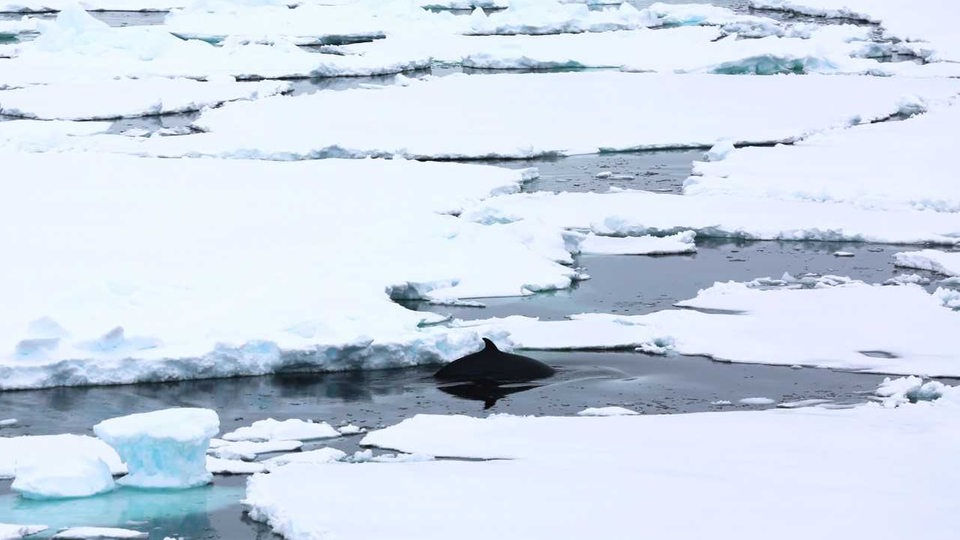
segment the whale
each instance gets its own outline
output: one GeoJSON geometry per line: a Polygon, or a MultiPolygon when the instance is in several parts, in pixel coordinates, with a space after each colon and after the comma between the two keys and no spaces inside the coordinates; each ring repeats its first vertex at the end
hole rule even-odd
{"type": "Polygon", "coordinates": [[[446,382],[481,383],[486,386],[525,382],[547,378],[555,374],[555,369],[544,363],[529,357],[500,351],[494,343],[489,338],[483,338],[484,348],[479,351],[467,355],[454,361],[439,369],[434,375],[435,379],[446,382]]]}

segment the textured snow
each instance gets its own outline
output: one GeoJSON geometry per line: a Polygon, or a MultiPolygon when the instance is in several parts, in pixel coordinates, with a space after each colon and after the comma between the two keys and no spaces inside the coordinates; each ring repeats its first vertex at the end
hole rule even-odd
{"type": "Polygon", "coordinates": [[[947,252],[931,249],[924,249],[924,250],[908,252],[902,252],[895,254],[895,262],[896,266],[931,271],[948,276],[960,276],[960,252],[947,252]]]}
{"type": "Polygon", "coordinates": [[[48,527],[44,525],[28,525],[18,524],[0,523],[0,540],[18,540],[21,538],[35,534],[46,530],[48,527]]]}
{"type": "Polygon", "coordinates": [[[784,365],[801,365],[870,372],[940,376],[960,376],[960,365],[954,337],[960,329],[960,314],[944,307],[952,297],[942,298],[915,285],[873,286],[854,281],[831,286],[823,284],[813,288],[784,287],[765,289],[742,283],[719,283],[700,291],[695,298],[679,302],[678,306],[696,309],[666,310],[646,315],[624,316],[605,314],[581,314],[564,321],[543,321],[519,316],[459,323],[488,334],[507,332],[516,347],[531,349],[610,349],[637,348],[650,352],[673,352],[690,355],[703,355],[724,361],[784,365]]]}
{"type": "Polygon", "coordinates": [[[56,435],[0,437],[0,478],[14,478],[19,464],[36,463],[56,464],[76,456],[88,459],[99,459],[107,464],[112,474],[121,474],[127,471],[116,451],[101,440],[84,435],[62,434],[56,435]]]}
{"type": "Polygon", "coordinates": [[[272,471],[277,468],[292,464],[328,464],[337,462],[346,458],[347,454],[340,450],[333,448],[326,447],[318,449],[302,452],[289,453],[264,460],[262,463],[268,470],[272,471]]]}
{"type": "Polygon", "coordinates": [[[248,441],[233,442],[228,444],[219,445],[209,450],[210,454],[217,458],[235,460],[244,460],[249,461],[255,459],[258,454],[277,452],[286,452],[298,450],[304,444],[300,441],[292,440],[276,440],[274,441],[262,441],[258,442],[248,441]]]}
{"type": "Polygon", "coordinates": [[[718,237],[751,239],[853,241],[910,244],[930,243],[952,245],[960,241],[960,223],[954,214],[901,209],[885,211],[809,201],[792,201],[729,195],[703,196],[660,194],[643,191],[623,191],[610,193],[537,193],[509,195],[486,200],[465,210],[462,217],[481,223],[507,223],[524,222],[587,230],[600,235],[634,236],[672,234],[685,230],[694,230],[698,237],[718,237]]]}
{"type": "Polygon", "coordinates": [[[84,497],[106,492],[115,488],[114,480],[109,466],[97,456],[85,453],[79,453],[60,457],[58,460],[38,459],[31,461],[29,456],[16,467],[16,477],[10,488],[29,499],[53,499],[75,497],[84,497]]]}
{"type": "Polygon", "coordinates": [[[854,18],[879,22],[886,34],[906,41],[906,45],[929,60],[960,61],[960,39],[949,17],[936,15],[952,13],[957,5],[950,0],[921,0],[907,3],[896,0],[845,0],[841,2],[830,0],[751,0],[752,6],[784,10],[818,16],[854,18]]]}
{"type": "Polygon", "coordinates": [[[52,536],[53,539],[74,540],[97,539],[144,539],[149,537],[149,533],[130,529],[120,528],[98,527],[73,527],[61,531],[52,536]]]}
{"type": "Polygon", "coordinates": [[[265,464],[258,462],[241,461],[236,459],[225,459],[208,456],[206,458],[206,470],[212,474],[250,474],[262,472],[266,470],[265,464]]]}
{"type": "Polygon", "coordinates": [[[952,153],[956,146],[956,127],[960,122],[960,105],[936,109],[903,121],[861,126],[818,134],[789,146],[738,149],[721,161],[695,164],[694,175],[685,182],[684,193],[690,195],[739,195],[791,200],[850,203],[864,208],[911,208],[950,212],[960,212],[960,186],[955,180],[952,153]]]}
{"type": "Polygon", "coordinates": [[[125,462],[130,473],[119,480],[120,484],[144,488],[185,488],[208,483],[211,479],[210,473],[206,471],[205,454],[210,440],[219,430],[219,417],[214,410],[200,408],[173,408],[118,417],[102,421],[93,427],[97,436],[112,446],[125,462]]]}
{"type": "Polygon", "coordinates": [[[592,416],[596,417],[611,416],[638,415],[637,412],[626,408],[615,406],[607,406],[609,407],[589,408],[585,409],[577,413],[578,416],[592,416]]]}
{"type": "Polygon", "coordinates": [[[256,99],[281,93],[289,88],[289,84],[274,82],[238,83],[233,81],[201,82],[184,79],[125,79],[97,82],[56,84],[48,86],[31,86],[14,90],[0,91],[0,114],[9,116],[50,120],[93,120],[121,118],[188,112],[219,105],[228,101],[256,99]]]}
{"type": "Polygon", "coordinates": [[[442,460],[410,463],[291,466],[250,478],[246,500],[253,518],[268,522],[276,532],[292,539],[326,536],[361,538],[481,539],[507,534],[512,537],[570,539],[598,536],[616,538],[640,524],[652,537],[701,538],[718,530],[734,530],[745,538],[763,537],[773,530],[784,540],[807,539],[825,529],[843,536],[889,538],[908,536],[920,522],[934,539],[952,539],[955,504],[949,494],[960,474],[942,463],[959,450],[957,403],[940,401],[892,408],[865,406],[842,410],[808,408],[745,412],[625,416],[603,418],[494,416],[489,418],[421,415],[368,435],[362,442],[385,448],[436,455],[500,460],[476,462],[442,460]],[[337,485],[337,495],[318,505],[310,495],[317,486],[337,485]],[[378,508],[377,520],[357,513],[355,508],[368,505],[378,508]]]}
{"type": "MultiPolygon", "coordinates": [[[[522,237],[509,230],[468,223],[446,214],[491,194],[515,191],[525,172],[469,165],[367,160],[326,160],[294,163],[200,160],[163,160],[65,154],[4,154],[5,178],[25,180],[3,182],[0,221],[4,230],[18,232],[0,237],[0,250],[18,254],[17,265],[4,265],[0,282],[5,309],[0,311],[0,388],[21,388],[263,374],[285,369],[335,370],[408,366],[452,360],[476,349],[476,334],[417,326],[423,321],[438,321],[441,316],[410,311],[392,302],[389,293],[450,297],[455,290],[467,295],[519,295],[569,286],[576,271],[528,248],[522,237]],[[500,265],[490,252],[512,259],[511,267],[500,265]],[[431,265],[424,265],[423,253],[431,253],[431,265]]],[[[539,239],[550,237],[563,249],[559,230],[539,229],[539,239]]]]}
{"type": "Polygon", "coordinates": [[[659,255],[692,253],[697,251],[694,242],[696,233],[692,231],[683,231],[673,235],[660,237],[654,236],[626,237],[611,237],[592,235],[586,236],[580,244],[580,251],[584,254],[613,254],[636,255],[659,255]]]}
{"type": "Polygon", "coordinates": [[[424,158],[524,157],[620,150],[683,147],[709,147],[719,140],[759,143],[789,141],[815,132],[884,118],[905,110],[915,111],[960,92],[960,80],[818,76],[733,77],[713,75],[640,74],[609,72],[467,75],[443,77],[413,84],[352,92],[334,92],[233,103],[205,112],[195,124],[210,132],[182,137],[156,138],[120,146],[118,150],[161,156],[197,155],[283,159],[384,155],[424,158]],[[434,118],[453,119],[457,121],[424,123],[421,112],[428,110],[434,118]],[[557,111],[563,111],[563,123],[578,129],[556,129],[557,111]],[[324,131],[316,131],[316,118],[324,118],[324,131]],[[623,118],[640,118],[643,122],[625,122],[623,118]]]}
{"type": "Polygon", "coordinates": [[[326,422],[313,422],[296,419],[291,419],[280,421],[271,418],[254,422],[251,426],[243,427],[223,435],[222,439],[229,441],[247,441],[304,440],[337,437],[341,434],[326,422]]]}

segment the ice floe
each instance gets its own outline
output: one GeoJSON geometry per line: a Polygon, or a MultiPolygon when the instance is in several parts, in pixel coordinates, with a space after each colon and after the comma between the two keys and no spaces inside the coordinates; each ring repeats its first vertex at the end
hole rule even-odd
{"type": "Polygon", "coordinates": [[[209,453],[216,458],[232,460],[243,460],[250,461],[256,458],[257,455],[266,453],[295,451],[301,448],[304,444],[300,441],[292,440],[277,440],[273,441],[240,441],[227,444],[220,444],[210,449],[209,453]]]}
{"type": "Polygon", "coordinates": [[[42,532],[48,529],[48,526],[42,525],[28,525],[20,524],[0,523],[0,540],[16,540],[42,532]]]}
{"type": "Polygon", "coordinates": [[[236,459],[226,459],[208,456],[206,458],[206,470],[212,474],[252,474],[267,471],[265,464],[259,462],[243,461],[236,459]]]}
{"type": "Polygon", "coordinates": [[[884,406],[899,406],[911,402],[938,400],[946,394],[958,396],[957,387],[949,386],[937,381],[926,381],[920,377],[913,376],[892,379],[887,376],[875,392],[876,396],[880,397],[884,406]]]}
{"type": "Polygon", "coordinates": [[[14,90],[0,91],[0,115],[27,118],[50,120],[98,120],[178,113],[197,111],[206,107],[214,107],[229,101],[256,99],[281,93],[289,89],[288,83],[272,82],[240,83],[233,81],[202,82],[185,79],[161,79],[126,79],[97,82],[29,86],[14,90]]]}
{"type": "Polygon", "coordinates": [[[29,456],[16,467],[16,477],[10,488],[29,499],[52,499],[90,496],[115,489],[115,483],[109,466],[99,457],[86,453],[80,453],[62,456],[55,460],[45,459],[38,459],[31,461],[29,456]]]}
{"type": "Polygon", "coordinates": [[[673,235],[659,237],[655,236],[619,237],[588,235],[583,239],[579,246],[580,252],[584,254],[660,255],[693,253],[697,251],[694,241],[696,233],[692,231],[683,231],[673,235]]]}
{"type": "Polygon", "coordinates": [[[507,195],[486,200],[465,210],[461,217],[482,223],[512,223],[520,221],[549,224],[557,227],[579,229],[607,236],[633,236],[673,234],[685,230],[694,230],[698,237],[718,237],[752,239],[852,241],[911,244],[929,243],[955,245],[960,239],[960,225],[955,214],[909,210],[870,210],[838,204],[827,204],[810,201],[791,201],[727,195],[703,196],[660,194],[643,191],[623,191],[607,193],[539,193],[507,195]]]}
{"type": "Polygon", "coordinates": [[[910,534],[918,521],[926,524],[934,538],[946,540],[952,536],[953,504],[948,492],[960,476],[942,463],[958,451],[956,403],[939,401],[890,409],[872,405],[840,410],[809,408],[740,412],[582,418],[492,416],[488,418],[421,415],[368,435],[363,443],[402,451],[495,461],[434,461],[407,463],[306,466],[292,465],[249,480],[246,502],[253,518],[267,522],[279,535],[308,538],[311,533],[362,538],[397,537],[482,539],[509,531],[512,536],[570,539],[594,535],[616,537],[640,523],[649,534],[675,538],[700,538],[709,531],[734,530],[746,537],[762,536],[775,529],[786,540],[804,539],[827,527],[836,533],[890,538],[910,534]],[[318,506],[309,495],[317,486],[338,485],[338,495],[318,506]],[[371,503],[381,510],[375,521],[350,509],[371,503]],[[657,496],[647,497],[635,491],[639,485],[657,496]],[[749,505],[752,519],[743,519],[743,506],[749,505]],[[877,484],[877,471],[883,469],[883,481],[877,484]],[[490,515],[505,516],[503,521],[490,519],[490,515]],[[483,508],[483,512],[464,512],[471,508],[483,508]],[[435,517],[424,524],[424,513],[435,517]]]}
{"type": "Polygon", "coordinates": [[[768,289],[729,281],[700,291],[695,298],[678,302],[677,306],[694,309],[668,310],[642,315],[579,314],[565,321],[541,321],[521,316],[458,323],[487,333],[506,332],[517,347],[533,349],[609,349],[636,348],[649,352],[703,355],[722,361],[788,365],[802,365],[870,372],[938,376],[960,376],[960,363],[953,336],[960,330],[960,316],[944,306],[954,297],[929,293],[917,286],[873,286],[858,282],[803,288],[781,287],[768,289]]]}
{"type": "Polygon", "coordinates": [[[0,478],[15,478],[19,463],[56,463],[74,456],[80,456],[91,459],[99,459],[107,464],[112,475],[128,472],[116,451],[101,440],[83,435],[63,434],[55,435],[0,437],[0,478]]]}
{"type": "Polygon", "coordinates": [[[899,267],[912,268],[929,271],[948,276],[960,276],[960,252],[947,252],[931,249],[924,249],[924,250],[908,252],[900,252],[895,255],[895,264],[899,267]]]}
{"type": "Polygon", "coordinates": [[[262,463],[267,469],[272,471],[277,468],[292,464],[328,464],[340,461],[347,457],[346,453],[338,449],[326,447],[314,450],[290,453],[266,459],[262,463]]]}
{"type": "Polygon", "coordinates": [[[149,537],[149,533],[125,528],[99,527],[72,527],[58,532],[51,538],[59,540],[83,540],[106,539],[145,539],[149,537]]]}
{"type": "Polygon", "coordinates": [[[296,419],[291,419],[280,421],[271,418],[257,421],[250,426],[242,427],[223,435],[222,439],[229,441],[266,441],[305,440],[336,437],[341,433],[325,422],[313,422],[296,419]]]}
{"type": "Polygon", "coordinates": [[[892,0],[845,0],[839,3],[831,0],[751,0],[751,4],[756,7],[789,11],[818,16],[861,19],[880,23],[887,35],[904,40],[905,45],[929,60],[960,61],[960,39],[949,17],[937,17],[937,13],[951,13],[956,5],[950,0],[924,0],[908,3],[892,0]]]}
{"type": "Polygon", "coordinates": [[[640,414],[635,411],[623,407],[613,406],[607,406],[609,407],[588,408],[578,412],[577,416],[593,416],[597,417],[610,416],[614,416],[635,415],[640,414]]]}
{"type": "Polygon", "coordinates": [[[97,436],[114,448],[128,466],[129,473],[117,482],[123,485],[145,488],[185,488],[210,483],[211,477],[206,468],[205,456],[210,440],[219,430],[219,417],[214,410],[200,408],[173,408],[135,414],[105,420],[95,425],[93,429],[97,436]]]}
{"type": "MultiPolygon", "coordinates": [[[[3,251],[19,254],[17,262],[3,267],[5,307],[0,314],[0,386],[8,388],[147,381],[270,373],[279,370],[334,370],[405,366],[451,360],[474,349],[479,340],[474,333],[418,326],[443,319],[439,315],[413,312],[394,303],[387,291],[400,289],[425,295],[519,295],[570,285],[577,272],[533,251],[512,231],[465,222],[449,215],[486,196],[517,190],[525,172],[471,165],[370,160],[326,160],[294,163],[202,160],[160,160],[60,153],[56,154],[4,154],[5,177],[25,180],[4,182],[0,216],[5,230],[19,232],[0,238],[3,251]],[[511,259],[506,268],[492,254],[511,259]],[[424,266],[424,253],[431,255],[431,265],[424,266]]],[[[559,244],[564,245],[559,231],[545,229],[559,244]]]]}
{"type": "Polygon", "coordinates": [[[723,160],[695,164],[694,175],[685,182],[684,193],[690,195],[745,195],[779,199],[850,203],[865,208],[911,208],[960,213],[960,185],[955,182],[951,154],[956,147],[956,127],[960,122],[960,105],[934,109],[903,121],[860,126],[817,134],[792,145],[767,148],[742,148],[731,153],[723,160]]]}
{"type": "Polygon", "coordinates": [[[443,77],[415,84],[352,92],[323,92],[306,96],[266,98],[252,102],[232,103],[204,113],[196,125],[210,133],[118,143],[90,142],[120,151],[163,156],[195,155],[279,159],[397,155],[414,158],[513,158],[661,148],[708,148],[721,139],[753,144],[791,141],[824,130],[883,119],[906,111],[915,112],[960,92],[960,80],[819,76],[734,77],[714,75],[684,75],[590,72],[523,75],[509,74],[443,77]],[[457,119],[449,122],[425,122],[422,111],[430,111],[432,118],[457,119]],[[562,122],[577,129],[556,129],[558,111],[563,111],[562,122]],[[316,130],[316,118],[324,118],[324,131],[316,130]],[[644,121],[625,122],[623,118],[636,118],[644,121]]]}

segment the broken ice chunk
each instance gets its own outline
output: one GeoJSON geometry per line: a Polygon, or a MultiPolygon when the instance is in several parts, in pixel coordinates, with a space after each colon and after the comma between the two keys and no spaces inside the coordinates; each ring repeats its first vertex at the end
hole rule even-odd
{"type": "Polygon", "coordinates": [[[115,485],[109,466],[97,456],[86,453],[65,455],[55,460],[29,460],[17,467],[16,478],[10,488],[20,493],[23,497],[31,499],[53,499],[89,496],[113,490],[115,485]]]}
{"type": "Polygon", "coordinates": [[[174,408],[125,416],[106,420],[94,426],[95,434],[114,448],[128,466],[129,474],[119,480],[120,484],[145,488],[186,488],[209,483],[212,477],[206,468],[205,454],[210,440],[219,430],[219,417],[214,410],[200,408],[174,408]]]}
{"type": "Polygon", "coordinates": [[[144,539],[149,537],[148,533],[130,529],[99,527],[74,527],[60,531],[51,538],[58,540],[76,540],[99,539],[144,539]]]}
{"type": "Polygon", "coordinates": [[[703,156],[705,160],[711,162],[720,161],[726,158],[735,148],[733,142],[729,140],[722,140],[713,145],[703,156]]]}
{"type": "Polygon", "coordinates": [[[638,415],[638,412],[626,408],[615,406],[607,406],[609,407],[587,408],[577,413],[578,416],[592,416],[596,417],[615,416],[619,416],[638,415]]]}
{"type": "Polygon", "coordinates": [[[267,441],[290,440],[305,440],[336,437],[340,436],[340,432],[325,422],[318,423],[296,419],[291,419],[280,421],[271,418],[257,421],[250,425],[225,434],[222,438],[228,441],[267,441]]]}

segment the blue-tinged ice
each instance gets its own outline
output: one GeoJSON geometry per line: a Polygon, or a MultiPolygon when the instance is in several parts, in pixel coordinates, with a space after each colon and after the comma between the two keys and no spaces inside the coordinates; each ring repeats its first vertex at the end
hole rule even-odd
{"type": "Polygon", "coordinates": [[[213,476],[207,471],[205,456],[211,438],[219,432],[219,417],[214,410],[197,408],[173,408],[153,412],[136,414],[106,420],[94,426],[95,434],[114,448],[128,467],[129,474],[117,481],[123,485],[144,488],[187,488],[209,483],[213,476]]]}

